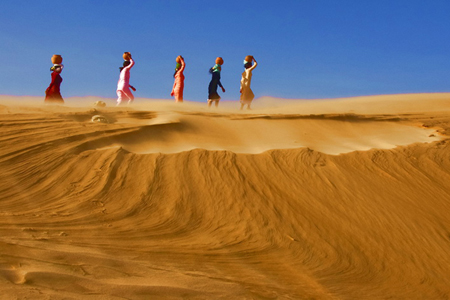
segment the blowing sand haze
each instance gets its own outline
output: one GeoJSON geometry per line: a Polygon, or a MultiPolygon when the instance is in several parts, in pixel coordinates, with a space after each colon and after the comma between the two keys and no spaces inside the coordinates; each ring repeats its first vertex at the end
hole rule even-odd
{"type": "Polygon", "coordinates": [[[230,110],[225,104],[213,111],[204,105],[186,102],[182,105],[155,102],[127,107],[86,108],[72,106],[68,97],[64,107],[28,105],[4,96],[0,101],[0,286],[2,299],[450,299],[450,139],[450,94],[421,94],[365,97],[333,100],[299,101],[256,99],[252,112],[239,113],[239,104],[230,110]],[[109,123],[90,122],[93,115],[103,115],[109,123]]]}

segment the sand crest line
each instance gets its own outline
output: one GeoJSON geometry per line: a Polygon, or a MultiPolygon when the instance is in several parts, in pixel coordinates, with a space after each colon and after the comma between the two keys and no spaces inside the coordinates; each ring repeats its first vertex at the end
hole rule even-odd
{"type": "Polygon", "coordinates": [[[141,126],[138,130],[120,135],[116,135],[107,140],[103,137],[98,145],[91,143],[90,149],[117,147],[122,147],[127,151],[139,154],[154,153],[175,153],[197,149],[204,149],[212,151],[229,151],[239,153],[256,154],[278,149],[291,149],[308,148],[331,155],[337,155],[354,151],[364,151],[372,149],[390,149],[415,143],[425,143],[437,141],[442,139],[435,129],[416,126],[402,122],[402,117],[385,115],[366,116],[353,114],[294,115],[233,115],[189,112],[185,113],[156,115],[154,119],[148,120],[135,120],[116,116],[118,124],[137,125],[141,126]]]}

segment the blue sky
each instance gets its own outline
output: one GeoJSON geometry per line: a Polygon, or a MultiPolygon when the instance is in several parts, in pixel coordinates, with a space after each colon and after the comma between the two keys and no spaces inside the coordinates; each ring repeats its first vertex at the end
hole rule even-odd
{"type": "Polygon", "coordinates": [[[186,60],[185,100],[205,101],[210,77],[208,71],[217,56],[223,56],[222,82],[227,91],[221,98],[225,100],[238,100],[243,57],[253,54],[260,65],[253,72],[252,88],[256,97],[269,96],[288,98],[331,98],[380,94],[450,92],[450,1],[438,0],[355,0],[227,1],[196,0],[184,1],[169,0],[135,1],[95,0],[25,1],[1,0],[0,5],[0,56],[3,60],[0,76],[0,94],[42,96],[50,81],[51,55],[62,54],[65,66],[61,90],[63,97],[82,96],[116,97],[115,90],[124,51],[131,51],[136,64],[131,73],[131,84],[137,88],[136,97],[170,99],[176,55],[182,54],[186,60]]]}

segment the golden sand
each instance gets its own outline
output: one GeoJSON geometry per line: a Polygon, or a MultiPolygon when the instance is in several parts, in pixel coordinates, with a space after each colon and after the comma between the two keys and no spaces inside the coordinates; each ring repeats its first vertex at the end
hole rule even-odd
{"type": "Polygon", "coordinates": [[[0,285],[2,299],[450,299],[450,94],[421,94],[362,97],[345,99],[309,100],[255,99],[252,111],[239,111],[237,103],[221,103],[219,109],[207,108],[205,103],[136,100],[136,106],[116,108],[112,99],[105,108],[91,108],[94,99],[66,99],[66,106],[44,106],[41,99],[2,97],[0,101],[0,285]],[[106,117],[110,123],[92,123],[94,114],[106,117]]]}

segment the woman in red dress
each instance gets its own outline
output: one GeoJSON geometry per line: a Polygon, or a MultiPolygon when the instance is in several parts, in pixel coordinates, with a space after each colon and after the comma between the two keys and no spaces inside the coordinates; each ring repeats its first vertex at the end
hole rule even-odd
{"type": "Polygon", "coordinates": [[[46,95],[45,100],[46,103],[60,103],[60,104],[64,103],[64,101],[61,95],[60,90],[60,86],[63,79],[60,75],[61,72],[64,66],[60,64],[56,64],[49,70],[53,71],[51,75],[52,80],[49,86],[45,91],[46,95]]]}

